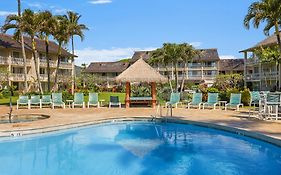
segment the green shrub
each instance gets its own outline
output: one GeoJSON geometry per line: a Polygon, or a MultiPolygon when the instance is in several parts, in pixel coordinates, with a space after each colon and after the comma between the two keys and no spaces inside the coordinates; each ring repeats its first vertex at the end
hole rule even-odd
{"type": "Polygon", "coordinates": [[[1,92],[4,98],[8,98],[11,94],[10,90],[6,89],[3,89],[5,90],[1,90],[3,91],[1,92]]]}
{"type": "Polygon", "coordinates": [[[209,87],[208,89],[207,87],[207,92],[210,93],[219,93],[219,90],[218,89],[213,87],[209,87]]]}
{"type": "Polygon", "coordinates": [[[64,102],[66,102],[66,100],[73,100],[74,98],[72,94],[67,91],[62,91],[62,97],[64,102]]]}
{"type": "Polygon", "coordinates": [[[251,97],[250,90],[248,88],[244,89],[241,93],[241,100],[244,105],[247,106],[250,104],[251,97]]]}
{"type": "Polygon", "coordinates": [[[0,99],[3,99],[4,97],[2,93],[0,91],[0,99]]]}

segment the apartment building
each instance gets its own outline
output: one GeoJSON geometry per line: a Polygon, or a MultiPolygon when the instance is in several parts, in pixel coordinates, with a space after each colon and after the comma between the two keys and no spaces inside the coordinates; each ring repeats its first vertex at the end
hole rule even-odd
{"type": "MultiPolygon", "coordinates": [[[[179,79],[183,77],[181,76],[186,76],[187,80],[192,82],[199,83],[204,82],[211,85],[214,81],[219,72],[219,58],[218,54],[217,49],[202,49],[202,55],[194,58],[191,63],[189,63],[185,74],[184,63],[179,63],[177,71],[179,79]]],[[[117,76],[125,70],[132,64],[136,61],[141,58],[145,60],[145,61],[149,61],[152,51],[138,51],[134,53],[132,59],[128,63],[120,61],[116,62],[94,62],[90,64],[86,70],[87,73],[90,73],[106,79],[106,80],[111,81],[117,76]]],[[[172,65],[168,67],[168,72],[162,65],[158,65],[153,67],[163,75],[167,76],[168,74],[173,79],[175,79],[174,69],[172,65]]]]}
{"type": "MultiPolygon", "coordinates": [[[[218,54],[217,49],[200,49],[200,50],[202,54],[199,56],[194,57],[190,63],[189,62],[187,68],[185,71],[184,64],[185,63],[179,63],[177,67],[177,72],[178,76],[180,79],[184,76],[186,76],[187,81],[191,81],[195,83],[201,83],[203,82],[207,84],[212,85],[213,84],[216,77],[219,73],[219,61],[220,59],[218,54]]],[[[168,75],[172,78],[170,79],[175,79],[175,75],[176,75],[174,67],[172,65],[168,66],[168,70],[162,65],[158,65],[153,67],[163,75],[168,76],[168,75]]],[[[142,58],[147,61],[151,56],[152,52],[148,51],[138,51],[140,52],[135,52],[135,53],[132,58],[132,62],[134,62],[139,59],[142,58]]]]}
{"type": "Polygon", "coordinates": [[[129,67],[129,62],[117,61],[115,62],[94,62],[92,63],[86,68],[85,73],[91,74],[103,79],[109,82],[112,81],[114,81],[115,76],[116,77],[129,67]]]}
{"type": "Polygon", "coordinates": [[[220,59],[219,64],[219,74],[225,75],[228,74],[239,74],[243,75],[244,73],[244,59],[240,59],[238,58],[236,59],[220,59]]]}
{"type": "MultiPolygon", "coordinates": [[[[1,75],[1,79],[4,79],[6,77],[6,73],[2,73],[5,69],[8,73],[7,81],[12,85],[16,86],[18,90],[22,90],[24,87],[24,63],[22,51],[21,47],[21,43],[17,41],[10,35],[0,33],[0,67],[2,71],[1,75]]],[[[35,83],[36,79],[36,75],[35,70],[38,69],[39,72],[43,90],[47,90],[47,62],[45,50],[45,42],[41,40],[36,39],[37,48],[39,56],[38,62],[39,64],[37,68],[36,68],[34,63],[34,59],[32,55],[31,44],[31,39],[25,36],[25,43],[27,70],[27,79],[30,88],[35,83]]],[[[60,64],[58,72],[58,81],[61,87],[65,87],[70,84],[71,86],[71,80],[73,68],[74,63],[72,61],[73,55],[63,49],[62,52],[62,57],[60,60],[60,64]]],[[[58,60],[57,55],[58,45],[54,42],[51,41],[49,47],[49,57],[50,67],[51,81],[53,85],[56,70],[57,62],[58,60]]]]}
{"type": "Polygon", "coordinates": [[[280,71],[277,66],[277,62],[262,62],[260,58],[254,53],[255,49],[262,47],[270,47],[276,45],[277,45],[277,39],[275,35],[273,35],[260,42],[253,46],[247,49],[241,51],[239,52],[244,54],[245,67],[244,65],[244,77],[245,85],[251,89],[256,90],[266,90],[264,91],[275,90],[280,89],[280,82],[279,84],[280,76],[280,71]]]}

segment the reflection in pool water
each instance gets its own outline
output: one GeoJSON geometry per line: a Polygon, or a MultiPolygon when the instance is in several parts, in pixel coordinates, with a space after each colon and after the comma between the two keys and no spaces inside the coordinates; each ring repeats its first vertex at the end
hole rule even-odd
{"type": "Polygon", "coordinates": [[[280,175],[281,169],[281,148],[256,140],[221,131],[189,125],[165,123],[127,122],[129,123],[108,124],[98,125],[80,129],[71,130],[61,133],[55,133],[23,138],[4,140],[0,142],[0,175],[7,175],[84,175],[113,175],[117,174],[124,175],[147,175],[154,174],[169,175],[173,174],[178,175],[209,175],[220,174],[224,175],[231,174],[280,175]]]}

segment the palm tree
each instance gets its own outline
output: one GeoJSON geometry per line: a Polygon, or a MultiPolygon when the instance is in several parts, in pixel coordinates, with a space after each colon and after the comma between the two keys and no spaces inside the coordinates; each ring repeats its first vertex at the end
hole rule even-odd
{"type": "MultiPolygon", "coordinates": [[[[279,48],[280,54],[281,52],[281,42],[280,33],[279,29],[281,25],[281,5],[280,0],[260,0],[262,1],[252,3],[249,8],[247,14],[244,19],[244,25],[248,30],[250,27],[250,22],[252,21],[254,28],[258,28],[262,22],[265,22],[266,24],[264,28],[264,33],[269,36],[269,32],[274,26],[275,33],[277,40],[279,48]]],[[[281,58],[278,58],[277,65],[280,73],[280,66],[279,61],[280,63],[281,58]]],[[[278,86],[280,90],[281,82],[281,76],[279,76],[279,81],[278,86]]]]}
{"type": "Polygon", "coordinates": [[[70,27],[69,22],[65,16],[56,16],[56,22],[54,26],[54,30],[53,30],[52,34],[54,38],[58,43],[58,49],[57,54],[58,58],[57,63],[55,74],[55,78],[53,90],[56,91],[58,88],[58,72],[62,55],[62,47],[68,43],[71,36],[69,30],[70,27]]]}
{"type": "Polygon", "coordinates": [[[35,38],[38,33],[39,33],[40,25],[40,19],[38,13],[36,13],[33,11],[29,9],[27,9],[22,13],[23,32],[30,36],[31,42],[31,46],[34,59],[35,70],[37,82],[37,85],[41,94],[43,94],[43,92],[40,79],[39,70],[39,58],[37,50],[36,42],[35,38]]]}
{"type": "Polygon", "coordinates": [[[260,24],[265,21],[266,25],[264,29],[264,33],[269,36],[269,32],[274,26],[275,34],[278,42],[280,53],[281,51],[281,42],[280,33],[279,29],[281,25],[281,5],[280,0],[260,0],[262,1],[252,3],[249,8],[247,14],[244,19],[244,25],[248,30],[250,27],[250,22],[252,21],[254,28],[259,28],[260,24]]]}
{"type": "Polygon", "coordinates": [[[16,29],[14,35],[18,38],[20,34],[20,32],[24,33],[30,36],[31,40],[31,44],[32,52],[34,59],[35,68],[37,83],[39,90],[42,94],[42,89],[39,74],[38,56],[36,46],[35,36],[38,30],[38,15],[33,12],[32,10],[28,9],[26,9],[22,14],[21,16],[15,15],[11,15],[7,16],[5,23],[2,27],[2,31],[5,32],[10,29],[16,29]]]}
{"type": "Polygon", "coordinates": [[[22,1],[18,0],[18,14],[16,15],[8,15],[5,21],[5,24],[2,26],[1,31],[5,33],[9,30],[12,29],[14,29],[14,38],[17,40],[21,40],[21,45],[23,58],[24,66],[24,92],[26,92],[28,91],[27,74],[26,57],[25,46],[24,38],[22,30],[22,26],[21,7],[21,2],[22,1]]]}
{"type": "Polygon", "coordinates": [[[71,11],[68,11],[66,16],[65,14],[64,17],[68,20],[69,24],[69,33],[71,38],[72,52],[73,57],[72,58],[72,95],[74,92],[74,85],[75,79],[74,81],[75,76],[75,72],[74,55],[74,36],[76,35],[80,37],[82,42],[84,38],[84,34],[83,32],[88,29],[85,24],[79,24],[79,21],[81,17],[79,14],[71,11]]]}
{"type": "Polygon", "coordinates": [[[192,59],[196,56],[200,56],[201,52],[201,51],[195,49],[193,46],[186,43],[182,43],[184,44],[180,44],[179,46],[181,49],[180,55],[181,59],[182,63],[183,61],[184,67],[184,72],[182,78],[182,82],[180,92],[182,92],[184,87],[185,82],[187,75],[186,77],[187,72],[187,68],[188,62],[192,61],[192,59]]]}
{"type": "Polygon", "coordinates": [[[47,76],[48,80],[47,87],[49,93],[51,89],[50,71],[50,66],[49,49],[49,37],[54,29],[54,28],[56,21],[56,20],[50,11],[44,11],[39,13],[40,26],[39,33],[39,38],[44,40],[45,42],[46,57],[47,65],[47,76]]]}
{"type": "MultiPolygon", "coordinates": [[[[27,71],[26,58],[25,45],[24,41],[24,37],[20,28],[19,29],[19,34],[21,38],[21,42],[22,52],[24,64],[24,92],[27,92],[28,90],[27,75],[27,71]]],[[[18,4],[18,16],[21,17],[21,0],[17,0],[18,4]]]]}

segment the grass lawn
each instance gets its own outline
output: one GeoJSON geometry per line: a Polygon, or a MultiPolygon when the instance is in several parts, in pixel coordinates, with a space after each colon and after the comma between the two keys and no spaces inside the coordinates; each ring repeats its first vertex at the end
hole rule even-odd
{"type": "MultiPolygon", "coordinates": [[[[0,105],[9,105],[10,101],[10,99],[8,98],[3,98],[5,99],[0,99],[0,105]]],[[[15,105],[16,105],[16,102],[18,98],[18,96],[14,96],[13,98],[12,96],[12,104],[15,105]]]]}

